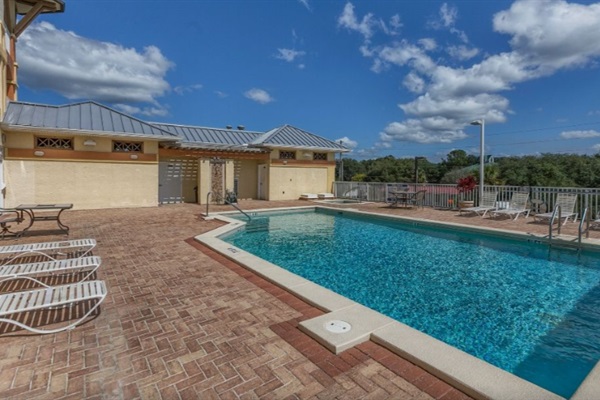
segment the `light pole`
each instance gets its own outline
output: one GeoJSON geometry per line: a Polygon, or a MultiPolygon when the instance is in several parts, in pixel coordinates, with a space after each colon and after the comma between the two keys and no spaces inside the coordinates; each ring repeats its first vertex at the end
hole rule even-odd
{"type": "Polygon", "coordinates": [[[425,159],[426,159],[426,157],[420,156],[416,156],[414,160],[415,181],[415,191],[417,191],[418,181],[418,160],[425,159]]]}
{"type": "Polygon", "coordinates": [[[480,156],[479,177],[479,205],[483,197],[484,187],[484,145],[485,125],[485,121],[482,117],[482,119],[473,121],[469,124],[474,125],[480,125],[480,156]]]}

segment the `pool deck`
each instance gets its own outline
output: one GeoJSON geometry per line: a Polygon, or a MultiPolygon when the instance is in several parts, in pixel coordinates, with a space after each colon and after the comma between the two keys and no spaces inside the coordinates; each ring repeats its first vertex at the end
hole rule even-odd
{"type": "MultiPolygon", "coordinates": [[[[64,222],[71,227],[70,239],[93,237],[99,242],[94,254],[102,257],[103,263],[96,278],[107,281],[109,295],[95,318],[71,331],[49,335],[35,335],[9,329],[0,323],[0,392],[3,398],[20,399],[194,399],[198,398],[345,399],[468,399],[468,396],[376,343],[368,341],[335,355],[298,328],[300,323],[325,314],[320,310],[194,241],[193,237],[220,227],[222,222],[203,220],[205,206],[181,204],[152,208],[76,211],[64,212],[64,222]]],[[[457,212],[428,209],[389,209],[380,203],[350,205],[358,210],[547,235],[547,225],[534,223],[532,218],[500,221],[461,216],[457,212]]],[[[30,237],[3,240],[1,245],[66,239],[64,235],[39,230],[56,228],[54,223],[36,223],[30,237]]],[[[243,210],[317,205],[309,201],[239,201],[243,210]]],[[[568,223],[562,233],[576,234],[578,224],[568,223]]],[[[210,213],[233,210],[230,206],[210,206],[210,213]]],[[[600,231],[592,231],[591,238],[600,241],[600,231]]],[[[11,286],[3,284],[0,291],[10,290],[11,286]]]]}

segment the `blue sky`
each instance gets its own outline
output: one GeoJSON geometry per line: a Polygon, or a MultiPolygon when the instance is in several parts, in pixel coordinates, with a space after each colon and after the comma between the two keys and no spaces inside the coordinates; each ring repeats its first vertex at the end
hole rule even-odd
{"type": "Polygon", "coordinates": [[[265,131],[288,123],[332,140],[343,140],[353,151],[347,156],[360,159],[392,155],[399,157],[425,156],[431,161],[438,161],[454,148],[479,153],[479,127],[468,125],[473,120],[485,118],[486,152],[497,156],[554,153],[596,154],[600,149],[600,2],[551,0],[437,1],[214,0],[67,0],[65,13],[40,16],[20,37],[17,44],[19,100],[59,105],[91,99],[148,121],[215,127],[244,125],[248,130],[265,131]]]}

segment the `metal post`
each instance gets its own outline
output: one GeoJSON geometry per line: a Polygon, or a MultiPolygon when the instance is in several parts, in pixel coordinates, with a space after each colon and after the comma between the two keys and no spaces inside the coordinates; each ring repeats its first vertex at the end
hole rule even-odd
{"type": "Polygon", "coordinates": [[[479,203],[483,197],[484,189],[484,166],[485,162],[484,157],[485,157],[484,152],[484,147],[485,125],[485,121],[482,117],[482,119],[473,121],[469,124],[474,125],[480,125],[480,153],[479,182],[479,203]]]}
{"type": "MultiPolygon", "coordinates": [[[[343,182],[344,181],[343,164],[343,154],[344,153],[340,152],[340,158],[339,163],[340,165],[339,180],[343,182]]],[[[341,140],[339,141],[340,145],[343,145],[343,141],[341,140]]]]}

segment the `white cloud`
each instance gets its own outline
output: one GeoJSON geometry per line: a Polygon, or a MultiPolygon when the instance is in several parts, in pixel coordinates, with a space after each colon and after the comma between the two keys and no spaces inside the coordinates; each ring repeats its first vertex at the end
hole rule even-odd
{"type": "Polygon", "coordinates": [[[469,48],[463,45],[457,46],[450,46],[445,50],[454,58],[462,61],[470,59],[476,56],[480,51],[476,48],[469,48]]]}
{"type": "MultiPolygon", "coordinates": [[[[512,111],[508,99],[501,94],[510,91],[520,83],[549,76],[560,70],[596,66],[600,55],[600,3],[588,5],[569,3],[563,0],[516,0],[509,9],[496,14],[493,19],[493,27],[497,32],[510,35],[511,51],[489,55],[480,62],[469,66],[453,67],[444,65],[443,60],[434,59],[427,53],[437,50],[434,40],[422,39],[415,43],[405,40],[385,44],[376,44],[367,39],[360,48],[361,54],[372,59],[372,71],[380,73],[393,67],[405,72],[403,86],[419,97],[398,105],[409,119],[389,124],[379,136],[383,144],[394,140],[427,143],[450,142],[464,138],[463,127],[472,119],[485,118],[488,123],[503,122],[512,111]],[[432,125],[430,119],[444,122],[444,128],[432,125]]],[[[460,41],[467,43],[467,38],[455,26],[458,15],[457,10],[445,4],[440,8],[440,14],[434,25],[435,29],[447,29],[457,35],[460,41]]],[[[479,50],[463,44],[451,45],[444,49],[455,58],[461,61],[469,60],[478,54],[479,50]]]]}
{"type": "Polygon", "coordinates": [[[587,130],[585,131],[569,131],[561,132],[560,136],[565,139],[580,139],[587,138],[600,137],[600,132],[599,132],[592,130],[587,130]]]}
{"type": "Polygon", "coordinates": [[[600,151],[600,144],[595,144],[597,145],[593,145],[592,148],[595,151],[600,151]]]}
{"type": "Polygon", "coordinates": [[[448,3],[443,3],[439,11],[440,16],[442,23],[444,27],[450,27],[454,26],[456,21],[458,17],[458,10],[454,7],[448,6],[448,3]]]}
{"type": "Polygon", "coordinates": [[[409,119],[402,122],[393,122],[387,125],[379,135],[381,144],[389,144],[393,141],[408,141],[422,143],[450,143],[454,141],[466,138],[468,136],[460,129],[464,125],[460,121],[456,121],[442,117],[430,117],[421,119],[409,119]]]}
{"type": "Polygon", "coordinates": [[[538,67],[541,75],[549,74],[560,68],[570,68],[585,65],[591,62],[593,58],[600,56],[600,3],[585,5],[566,2],[562,0],[521,0],[513,3],[509,10],[500,12],[495,15],[493,21],[494,27],[497,32],[513,35],[510,43],[514,51],[527,56],[531,64],[538,67]]]}
{"type": "Polygon", "coordinates": [[[358,32],[363,35],[365,39],[369,39],[373,34],[373,27],[376,23],[371,13],[365,15],[360,22],[358,20],[354,12],[354,6],[349,1],[345,6],[341,14],[338,19],[338,25],[345,28],[349,30],[358,32]]]}
{"type": "Polygon", "coordinates": [[[160,49],[154,46],[147,46],[142,51],[107,42],[103,42],[79,36],[73,32],[61,30],[46,22],[42,22],[31,25],[21,36],[18,42],[19,72],[20,82],[33,89],[47,89],[55,91],[69,99],[89,99],[112,103],[147,103],[156,104],[157,99],[169,91],[170,85],[165,79],[165,74],[175,65],[161,54],[160,49]]]}
{"type": "Polygon", "coordinates": [[[279,48],[278,50],[278,54],[274,56],[275,58],[283,60],[287,62],[294,62],[295,59],[302,56],[306,54],[304,51],[299,51],[292,49],[279,48]]]}
{"type": "Polygon", "coordinates": [[[312,11],[311,7],[308,1],[309,0],[298,0],[308,11],[312,11]]]}
{"type": "Polygon", "coordinates": [[[350,149],[355,149],[358,145],[359,144],[355,141],[351,139],[350,139],[346,136],[341,138],[335,139],[335,142],[340,143],[340,142],[346,147],[350,149]]]}
{"type": "Polygon", "coordinates": [[[160,116],[162,117],[168,115],[168,109],[164,107],[160,106],[150,107],[144,107],[142,108],[125,104],[113,104],[114,108],[124,113],[131,115],[141,114],[142,115],[154,117],[155,116],[160,116]]]}
{"type": "Polygon", "coordinates": [[[183,94],[189,93],[200,90],[204,87],[203,86],[202,84],[191,84],[193,85],[182,86],[182,85],[174,87],[173,90],[176,94],[181,95],[185,95],[183,94]]]}
{"type": "Polygon", "coordinates": [[[262,89],[254,88],[249,90],[244,93],[244,96],[251,100],[252,100],[261,104],[266,104],[274,101],[275,99],[271,97],[269,93],[262,89]]]}
{"type": "Polygon", "coordinates": [[[218,96],[216,97],[223,98],[229,97],[228,96],[228,94],[224,92],[217,90],[214,91],[214,93],[218,96]]]}

